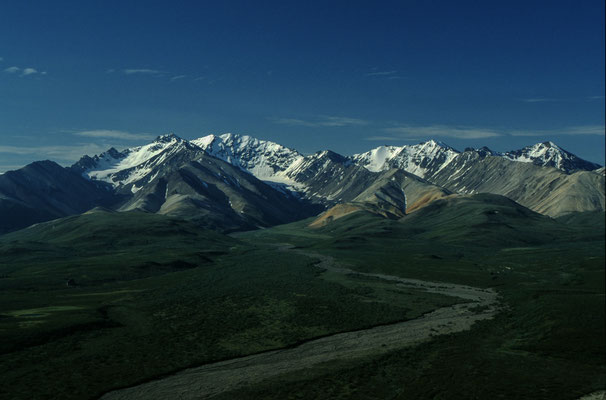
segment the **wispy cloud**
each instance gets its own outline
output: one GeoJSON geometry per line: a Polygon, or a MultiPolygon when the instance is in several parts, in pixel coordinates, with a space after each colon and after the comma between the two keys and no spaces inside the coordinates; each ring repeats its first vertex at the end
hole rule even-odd
{"type": "Polygon", "coordinates": [[[391,80],[402,79],[402,76],[399,75],[397,70],[378,70],[377,68],[373,68],[372,72],[365,73],[364,76],[372,78],[387,80],[391,80]]]}
{"type": "Polygon", "coordinates": [[[21,77],[35,75],[45,75],[48,73],[45,71],[39,71],[36,69],[31,67],[27,67],[22,69],[19,67],[15,66],[11,66],[3,70],[5,73],[14,74],[21,72],[19,76],[21,77]]]}
{"type": "Polygon", "coordinates": [[[384,142],[391,141],[417,141],[422,139],[419,137],[409,137],[387,136],[370,136],[365,138],[364,139],[364,140],[371,141],[380,141],[384,142]]]}
{"type": "Polygon", "coordinates": [[[123,69],[122,72],[127,75],[141,74],[146,75],[160,75],[165,73],[165,71],[158,70],[154,69],[139,68],[137,69],[123,69]]]}
{"type": "Polygon", "coordinates": [[[370,124],[368,121],[356,118],[337,116],[320,116],[316,119],[312,120],[307,120],[292,118],[270,118],[271,121],[277,124],[294,126],[315,127],[336,127],[359,126],[370,124]]]}
{"type": "Polygon", "coordinates": [[[16,170],[21,168],[25,166],[22,164],[0,164],[0,175],[1,175],[6,172],[16,170]]]}
{"type": "Polygon", "coordinates": [[[133,133],[124,131],[116,130],[110,130],[102,129],[100,130],[88,130],[84,131],[72,132],[73,135],[85,137],[100,138],[106,138],[126,140],[151,140],[157,136],[149,133],[133,133]]]}
{"type": "Polygon", "coordinates": [[[605,135],[605,125],[583,125],[581,126],[577,126],[565,127],[556,129],[548,130],[513,130],[505,134],[513,136],[529,136],[572,135],[605,135]]]}
{"type": "Polygon", "coordinates": [[[494,137],[501,136],[499,132],[489,129],[466,127],[440,125],[420,126],[411,126],[406,125],[383,129],[385,132],[393,134],[396,137],[402,138],[413,137],[435,137],[433,136],[448,137],[462,139],[473,139],[494,137]]]}
{"type": "Polygon", "coordinates": [[[393,76],[397,74],[397,71],[395,70],[391,70],[389,71],[379,71],[366,73],[365,76],[384,76],[382,77],[389,76],[393,76]]]}
{"type": "Polygon", "coordinates": [[[153,77],[158,78],[165,79],[171,82],[188,78],[188,80],[195,81],[199,81],[206,80],[209,84],[215,81],[209,81],[207,77],[205,76],[190,77],[190,75],[184,74],[179,74],[174,72],[163,70],[147,68],[135,68],[119,69],[111,68],[104,71],[108,74],[120,73],[124,75],[134,76],[137,75],[153,77]]]}
{"type": "Polygon", "coordinates": [[[476,139],[513,136],[550,136],[573,135],[605,135],[605,125],[595,125],[573,126],[554,129],[538,130],[502,129],[471,127],[438,125],[419,126],[406,125],[382,129],[387,135],[368,136],[364,140],[375,141],[389,141],[408,140],[431,137],[446,137],[460,139],[476,139]]]}
{"type": "Polygon", "coordinates": [[[522,102],[531,103],[536,103],[553,102],[557,102],[566,101],[566,99],[548,98],[524,98],[526,99],[521,99],[522,102]]]}
{"type": "Polygon", "coordinates": [[[519,100],[527,103],[539,103],[562,102],[576,102],[591,101],[604,99],[604,96],[586,96],[588,97],[568,98],[550,98],[546,97],[530,98],[525,98],[519,100]]]}
{"type": "Polygon", "coordinates": [[[28,68],[30,67],[23,69],[21,76],[26,76],[36,74],[39,72],[34,68],[28,68]]]}
{"type": "Polygon", "coordinates": [[[19,155],[33,155],[40,159],[46,159],[50,158],[56,160],[64,162],[75,162],[85,154],[92,155],[101,153],[113,146],[109,145],[102,146],[97,144],[85,143],[70,145],[42,146],[0,146],[0,153],[19,155]]]}

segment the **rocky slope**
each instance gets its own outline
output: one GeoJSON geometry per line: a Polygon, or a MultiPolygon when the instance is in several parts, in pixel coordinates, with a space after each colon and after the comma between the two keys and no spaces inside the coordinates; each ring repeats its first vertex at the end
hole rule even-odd
{"type": "Polygon", "coordinates": [[[525,147],[519,150],[510,151],[504,154],[504,157],[514,161],[527,162],[537,165],[554,167],[565,172],[570,173],[577,171],[588,171],[598,169],[600,165],[584,160],[569,152],[561,148],[551,141],[549,141],[525,147]]]}
{"type": "Polygon", "coordinates": [[[605,210],[605,192],[604,176],[592,171],[579,171],[569,174],[559,169],[523,162],[513,162],[503,157],[493,156],[484,156],[475,151],[465,151],[458,156],[447,166],[426,178],[431,182],[457,193],[469,194],[478,193],[489,193],[503,195],[534,211],[554,217],[574,212],[605,210]]]}
{"type": "Polygon", "coordinates": [[[601,211],[605,209],[603,167],[583,160],[550,142],[540,143],[519,150],[501,153],[485,148],[460,151],[434,140],[407,146],[382,146],[365,153],[347,157],[328,150],[306,156],[273,142],[233,134],[211,135],[188,141],[171,134],[158,137],[153,143],[119,151],[113,148],[99,155],[83,157],[69,169],[50,162],[40,162],[0,176],[0,233],[38,222],[82,212],[99,205],[121,210],[138,209],[190,219],[221,230],[250,229],[288,222],[315,214],[339,204],[350,204],[344,208],[361,207],[388,217],[398,217],[418,209],[436,200],[456,194],[492,193],[505,196],[535,211],[554,217],[577,211],[601,211]]]}
{"type": "Polygon", "coordinates": [[[16,171],[10,171],[0,175],[0,233],[6,232],[25,227],[35,223],[74,214],[81,213],[97,205],[111,205],[118,201],[118,197],[111,192],[110,187],[101,183],[91,182],[80,175],[51,161],[38,161],[16,171]]]}

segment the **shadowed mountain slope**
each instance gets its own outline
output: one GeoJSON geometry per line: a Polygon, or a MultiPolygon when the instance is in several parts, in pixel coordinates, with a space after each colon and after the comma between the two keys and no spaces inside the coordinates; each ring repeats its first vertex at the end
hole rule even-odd
{"type": "Polygon", "coordinates": [[[107,186],[102,183],[91,182],[80,175],[51,161],[39,161],[15,171],[10,171],[0,176],[0,233],[25,227],[33,223],[52,219],[83,212],[98,205],[110,205],[116,202],[117,198],[107,186]]]}

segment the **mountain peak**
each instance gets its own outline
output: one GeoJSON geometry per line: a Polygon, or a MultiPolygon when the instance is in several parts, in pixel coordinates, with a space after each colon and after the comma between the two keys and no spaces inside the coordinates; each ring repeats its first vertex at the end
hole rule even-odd
{"type": "Polygon", "coordinates": [[[296,161],[303,157],[298,152],[274,142],[249,136],[232,133],[226,133],[219,135],[209,135],[190,141],[195,145],[202,149],[208,154],[232,164],[252,174],[258,178],[264,180],[269,180],[276,179],[276,175],[285,170],[296,161]]]}
{"type": "Polygon", "coordinates": [[[545,141],[547,142],[543,142],[542,144],[548,147],[556,147],[556,148],[558,147],[554,142],[550,141],[545,141]]]}
{"type": "Polygon", "coordinates": [[[174,141],[183,141],[183,139],[173,133],[169,133],[167,134],[158,136],[154,141],[154,142],[161,143],[168,143],[174,141]]]}
{"type": "Polygon", "coordinates": [[[469,147],[465,148],[464,152],[472,152],[476,153],[482,158],[484,158],[488,156],[502,156],[502,153],[494,151],[486,146],[484,146],[480,148],[473,148],[469,147]]]}
{"type": "Polygon", "coordinates": [[[580,170],[593,170],[600,167],[599,165],[582,159],[560,147],[551,141],[546,141],[527,146],[519,150],[508,151],[504,154],[509,160],[524,162],[530,162],[537,165],[554,167],[569,173],[580,170]]]}
{"type": "Polygon", "coordinates": [[[441,147],[446,149],[450,149],[454,150],[454,148],[443,142],[433,139],[428,140],[423,142],[421,142],[417,145],[420,145],[428,147],[441,147]]]}

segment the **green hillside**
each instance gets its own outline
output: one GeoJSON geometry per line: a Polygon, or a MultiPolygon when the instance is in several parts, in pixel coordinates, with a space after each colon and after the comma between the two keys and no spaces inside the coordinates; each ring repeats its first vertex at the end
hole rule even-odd
{"type": "Polygon", "coordinates": [[[493,398],[572,399],[606,387],[604,309],[604,240],[603,215],[578,214],[555,220],[535,213],[503,197],[491,195],[477,195],[438,201],[398,221],[391,221],[370,213],[360,212],[343,217],[319,229],[308,228],[308,221],[237,235],[241,240],[262,241],[284,241],[334,257],[349,268],[364,272],[377,272],[412,278],[460,283],[497,289],[506,308],[493,320],[481,322],[469,331],[437,338],[432,342],[385,356],[370,357],[355,363],[335,363],[320,370],[282,376],[254,389],[233,392],[219,398],[264,399],[299,398],[330,399],[338,398],[357,399],[448,399],[493,398]]]}
{"type": "Polygon", "coordinates": [[[53,221],[0,237],[0,397],[15,399],[94,399],[109,390],[138,383],[191,366],[292,345],[312,338],[415,318],[429,311],[462,300],[416,290],[394,291],[394,284],[356,277],[341,276],[338,280],[323,273],[313,258],[289,254],[263,242],[253,243],[201,229],[189,222],[158,215],[138,212],[117,213],[99,210],[87,214],[53,221]]]}

